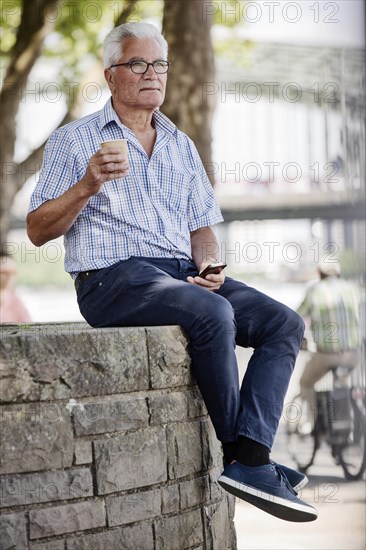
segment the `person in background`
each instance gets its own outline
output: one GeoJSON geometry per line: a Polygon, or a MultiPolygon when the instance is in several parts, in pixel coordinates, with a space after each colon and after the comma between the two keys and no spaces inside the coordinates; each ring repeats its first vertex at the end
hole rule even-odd
{"type": "Polygon", "coordinates": [[[297,311],[303,318],[307,319],[312,335],[315,348],[304,368],[300,381],[300,391],[311,407],[315,405],[314,401],[315,397],[314,386],[330,369],[337,366],[354,367],[358,364],[360,357],[361,338],[360,323],[360,303],[354,285],[342,278],[339,262],[330,262],[322,259],[318,266],[320,280],[308,289],[302,302],[297,311]]]}
{"type": "Polygon", "coordinates": [[[17,272],[17,267],[13,258],[4,251],[0,251],[0,323],[15,323],[30,322],[31,318],[26,308],[23,304],[21,300],[17,295],[12,286],[17,272]]]}

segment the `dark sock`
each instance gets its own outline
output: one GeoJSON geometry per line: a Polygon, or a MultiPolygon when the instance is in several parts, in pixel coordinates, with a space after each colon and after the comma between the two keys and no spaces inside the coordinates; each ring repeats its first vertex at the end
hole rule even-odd
{"type": "Polygon", "coordinates": [[[236,441],[234,442],[230,442],[222,443],[224,459],[226,465],[230,464],[234,459],[237,447],[237,443],[236,441]]]}
{"type": "Polygon", "coordinates": [[[270,453],[269,449],[265,446],[251,439],[244,436],[239,436],[238,439],[237,446],[234,458],[239,462],[244,465],[253,467],[268,464],[270,463],[269,453],[270,453]]]}

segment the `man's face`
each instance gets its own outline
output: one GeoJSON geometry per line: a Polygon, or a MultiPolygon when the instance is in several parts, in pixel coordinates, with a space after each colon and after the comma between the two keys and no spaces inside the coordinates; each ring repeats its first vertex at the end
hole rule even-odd
{"type": "MultiPolygon", "coordinates": [[[[137,74],[133,73],[129,66],[120,66],[110,69],[105,69],[105,76],[112,95],[113,102],[115,109],[119,105],[124,106],[139,107],[142,109],[154,109],[162,105],[165,95],[165,91],[167,78],[167,74],[156,74],[152,66],[149,66],[146,74],[137,74]]],[[[117,63],[127,63],[133,61],[145,61],[151,63],[157,60],[165,60],[166,56],[156,40],[152,39],[140,39],[128,38],[123,41],[123,53],[117,63]]]]}

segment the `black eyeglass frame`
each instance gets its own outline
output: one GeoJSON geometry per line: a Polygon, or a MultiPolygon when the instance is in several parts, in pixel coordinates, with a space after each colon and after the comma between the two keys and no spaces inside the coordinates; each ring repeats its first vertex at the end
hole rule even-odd
{"type": "Polygon", "coordinates": [[[157,60],[151,63],[149,63],[143,60],[135,60],[130,62],[124,63],[114,64],[109,67],[109,69],[113,68],[114,67],[124,66],[128,66],[134,74],[138,74],[142,75],[146,73],[148,70],[150,65],[151,66],[152,66],[155,73],[156,74],[166,74],[168,71],[170,66],[170,62],[166,60],[157,60]],[[134,64],[139,64],[142,63],[146,63],[146,69],[144,72],[140,72],[136,73],[132,68],[134,64]],[[156,63],[160,63],[162,62],[166,64],[166,71],[162,73],[158,73],[155,69],[154,64],[156,63]]]}

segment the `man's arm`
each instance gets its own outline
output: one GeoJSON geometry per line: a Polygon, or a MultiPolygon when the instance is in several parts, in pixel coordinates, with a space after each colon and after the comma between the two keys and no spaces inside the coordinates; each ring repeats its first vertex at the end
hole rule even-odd
{"type": "Polygon", "coordinates": [[[219,261],[217,259],[219,248],[215,234],[210,227],[203,227],[191,232],[190,236],[191,240],[192,257],[197,267],[200,271],[210,263],[219,261]]]}
{"type": "MultiPolygon", "coordinates": [[[[217,261],[219,248],[215,234],[210,227],[202,227],[190,233],[191,243],[192,257],[200,273],[208,264],[217,261]]],[[[217,290],[224,283],[225,277],[223,270],[220,274],[209,274],[206,279],[204,279],[198,276],[194,277],[188,277],[187,281],[193,284],[197,284],[210,290],[217,290]]]]}
{"type": "Polygon", "coordinates": [[[50,240],[65,234],[71,227],[91,197],[99,192],[106,181],[124,177],[128,172],[128,165],[120,151],[121,150],[112,147],[101,150],[91,157],[85,176],[63,194],[56,198],[45,202],[36,209],[27,215],[27,229],[28,235],[32,243],[37,246],[41,246],[50,240]]]}
{"type": "Polygon", "coordinates": [[[27,214],[27,231],[29,238],[34,245],[41,246],[50,240],[54,239],[66,233],[71,227],[91,196],[81,180],[62,195],[59,197],[45,202],[35,210],[27,214]]]}

